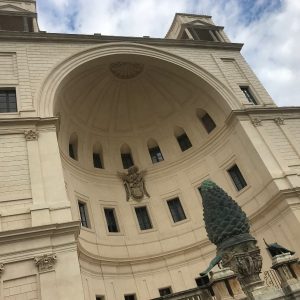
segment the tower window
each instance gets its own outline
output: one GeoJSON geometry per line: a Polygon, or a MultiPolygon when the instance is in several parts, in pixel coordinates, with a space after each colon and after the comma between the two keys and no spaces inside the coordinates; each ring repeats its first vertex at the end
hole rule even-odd
{"type": "Polygon", "coordinates": [[[186,217],[180,201],[179,198],[173,198],[175,199],[168,200],[167,203],[171,214],[174,222],[175,223],[183,220],[187,218],[186,217]]]}
{"type": "Polygon", "coordinates": [[[16,90],[14,89],[0,89],[0,113],[15,112],[17,112],[16,93],[16,90]]]}
{"type": "Polygon", "coordinates": [[[181,134],[181,135],[177,137],[177,140],[182,151],[186,151],[188,149],[192,147],[192,145],[189,138],[186,133],[185,133],[181,134]]]}
{"type": "Polygon", "coordinates": [[[78,202],[78,203],[80,215],[81,224],[83,227],[90,228],[90,224],[89,221],[87,205],[85,202],[79,201],[78,202]]]}
{"type": "Polygon", "coordinates": [[[152,228],[152,224],[147,210],[146,206],[141,206],[143,207],[136,207],[135,210],[137,217],[139,225],[141,230],[145,230],[150,229],[152,228]]]}
{"type": "Polygon", "coordinates": [[[163,288],[160,288],[159,291],[160,296],[164,296],[172,294],[172,290],[171,287],[167,287],[163,288]]]}
{"type": "Polygon", "coordinates": [[[241,91],[242,91],[249,102],[249,103],[253,103],[253,104],[257,105],[257,102],[251,92],[249,87],[247,86],[240,86],[241,91]]]}
{"type": "Polygon", "coordinates": [[[247,184],[240,170],[236,164],[231,167],[231,168],[227,170],[238,191],[242,190],[243,188],[247,186],[247,184]]]}
{"type": "Polygon", "coordinates": [[[108,230],[110,232],[119,232],[119,228],[118,227],[116,218],[115,209],[113,208],[104,208],[104,211],[106,219],[108,230]]]}
{"type": "Polygon", "coordinates": [[[126,169],[127,169],[134,165],[133,159],[131,153],[121,153],[121,157],[123,165],[123,168],[126,169]]]}
{"type": "Polygon", "coordinates": [[[124,295],[124,300],[136,300],[136,295],[134,294],[130,294],[128,295],[124,295]]]}
{"type": "Polygon", "coordinates": [[[93,164],[95,168],[99,168],[101,169],[103,168],[101,160],[101,157],[99,153],[93,153],[93,164]]]}
{"type": "Polygon", "coordinates": [[[202,123],[205,128],[208,134],[209,133],[216,127],[216,125],[215,123],[208,113],[205,113],[201,118],[202,123]]]}

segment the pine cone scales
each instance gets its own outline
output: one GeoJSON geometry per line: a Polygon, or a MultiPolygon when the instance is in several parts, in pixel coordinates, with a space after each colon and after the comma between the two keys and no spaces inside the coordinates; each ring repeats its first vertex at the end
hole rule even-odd
{"type": "Polygon", "coordinates": [[[205,225],[208,236],[211,242],[218,246],[221,243],[227,239],[237,235],[248,233],[250,228],[246,215],[239,206],[229,195],[213,182],[209,180],[205,180],[202,184],[200,188],[200,192],[203,200],[204,216],[205,225]]]}

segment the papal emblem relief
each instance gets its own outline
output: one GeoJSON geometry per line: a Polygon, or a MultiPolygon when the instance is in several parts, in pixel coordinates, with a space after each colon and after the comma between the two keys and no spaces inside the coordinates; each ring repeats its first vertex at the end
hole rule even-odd
{"type": "Polygon", "coordinates": [[[139,172],[139,168],[137,166],[133,166],[129,168],[128,167],[127,174],[125,173],[118,172],[118,176],[122,179],[126,192],[127,202],[131,199],[138,201],[142,200],[146,197],[150,197],[150,196],[147,191],[145,185],[144,177],[146,173],[146,171],[144,170],[139,172]]]}

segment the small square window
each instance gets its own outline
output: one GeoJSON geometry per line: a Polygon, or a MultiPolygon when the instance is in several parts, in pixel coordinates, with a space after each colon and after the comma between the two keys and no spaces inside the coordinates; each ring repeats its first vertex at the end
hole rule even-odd
{"type": "Polygon", "coordinates": [[[251,92],[249,87],[247,86],[240,86],[240,88],[249,102],[254,104],[257,105],[257,102],[251,92]]]}
{"type": "Polygon", "coordinates": [[[231,167],[231,168],[227,170],[238,191],[242,190],[243,188],[247,186],[247,184],[240,170],[236,164],[231,167]]]}
{"type": "Polygon", "coordinates": [[[137,216],[138,222],[141,230],[145,230],[150,229],[152,228],[152,224],[148,213],[146,205],[141,207],[135,207],[135,211],[137,216]]]}
{"type": "Polygon", "coordinates": [[[119,230],[116,218],[115,209],[113,208],[104,208],[105,218],[106,216],[107,227],[109,232],[119,232],[119,230]]]}
{"type": "Polygon", "coordinates": [[[168,200],[167,203],[171,214],[174,222],[175,223],[183,220],[186,219],[186,216],[183,209],[181,204],[179,198],[173,198],[175,199],[168,200]]]}
{"type": "Polygon", "coordinates": [[[0,89],[0,113],[6,113],[13,112],[17,112],[17,111],[16,90],[11,88],[9,89],[0,89]]]}
{"type": "Polygon", "coordinates": [[[215,123],[208,113],[205,113],[201,118],[202,123],[205,128],[208,134],[209,133],[216,127],[216,125],[215,123]]]}
{"type": "Polygon", "coordinates": [[[160,296],[164,296],[172,294],[172,290],[171,287],[167,287],[163,288],[160,288],[159,291],[160,296]]]}
{"type": "Polygon", "coordinates": [[[85,202],[79,201],[78,202],[80,216],[81,224],[83,227],[90,228],[90,224],[89,219],[87,205],[85,202]]]}
{"type": "Polygon", "coordinates": [[[124,295],[124,300],[137,300],[136,295],[134,294],[130,294],[128,295],[124,295]]]}

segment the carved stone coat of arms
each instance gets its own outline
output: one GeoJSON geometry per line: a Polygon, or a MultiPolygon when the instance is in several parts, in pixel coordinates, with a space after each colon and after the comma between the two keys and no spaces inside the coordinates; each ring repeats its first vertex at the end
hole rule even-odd
{"type": "Polygon", "coordinates": [[[133,200],[140,201],[145,197],[150,197],[146,189],[145,184],[144,177],[146,173],[146,171],[144,170],[139,172],[139,170],[137,166],[133,166],[129,168],[128,167],[127,174],[125,173],[118,172],[118,176],[122,179],[126,192],[127,201],[132,198],[133,200]]]}

